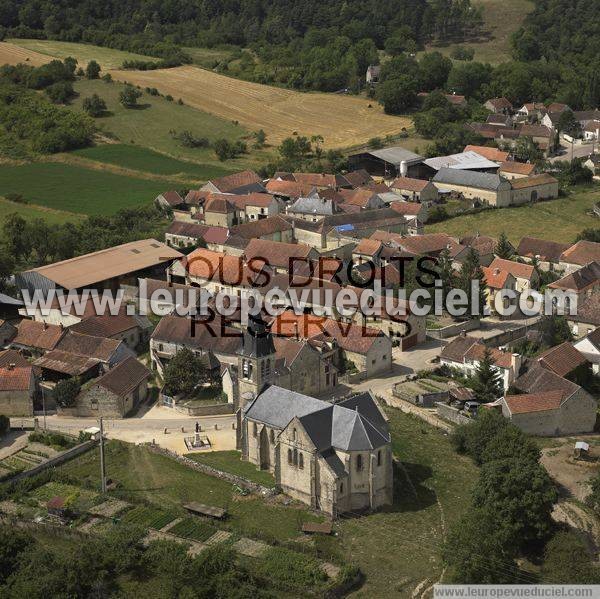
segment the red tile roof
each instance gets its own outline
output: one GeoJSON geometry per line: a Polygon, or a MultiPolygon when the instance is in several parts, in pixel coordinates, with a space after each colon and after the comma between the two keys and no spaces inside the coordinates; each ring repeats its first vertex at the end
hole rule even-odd
{"type": "Polygon", "coordinates": [[[583,292],[589,289],[600,285],[600,262],[594,261],[550,284],[549,288],[573,291],[577,293],[583,292]]]}
{"type": "Polygon", "coordinates": [[[239,188],[257,183],[262,183],[262,180],[254,171],[246,170],[219,178],[211,180],[210,183],[216,187],[220,192],[229,192],[239,188]]]}
{"type": "Polygon", "coordinates": [[[504,172],[508,173],[519,174],[527,176],[532,174],[535,170],[535,164],[528,163],[524,163],[512,161],[505,161],[500,164],[499,172],[504,172]]]}
{"type": "Polygon", "coordinates": [[[537,393],[518,395],[508,395],[504,399],[511,413],[516,414],[555,410],[560,408],[564,395],[563,391],[559,390],[549,391],[541,393],[537,393]]]}
{"type": "Polygon", "coordinates": [[[511,180],[511,184],[513,189],[521,189],[543,185],[554,184],[558,185],[558,180],[546,173],[542,173],[540,174],[524,177],[511,180]]]}
{"type": "Polygon", "coordinates": [[[562,377],[567,375],[578,367],[586,363],[586,357],[580,352],[569,342],[565,342],[549,349],[540,355],[537,359],[538,363],[543,367],[562,377]]]}
{"type": "Polygon", "coordinates": [[[354,249],[352,253],[366,255],[372,257],[382,248],[382,244],[380,241],[366,238],[363,238],[354,249]]]}
{"type": "Polygon", "coordinates": [[[293,181],[271,179],[266,185],[266,189],[272,194],[285,196],[296,199],[300,197],[305,197],[311,194],[315,187],[309,184],[304,184],[293,181]]]}
{"type": "Polygon", "coordinates": [[[563,243],[530,237],[522,238],[516,251],[517,255],[530,258],[536,257],[543,261],[558,262],[562,253],[570,247],[570,245],[563,243]]]}
{"type": "Polygon", "coordinates": [[[415,202],[410,202],[397,201],[390,203],[390,208],[399,214],[407,216],[418,216],[421,212],[423,208],[422,204],[415,202]]]}
{"type": "Polygon", "coordinates": [[[490,267],[483,267],[482,269],[487,286],[493,289],[501,289],[506,288],[507,280],[512,276],[508,271],[490,267]]]}
{"type": "Polygon", "coordinates": [[[575,264],[583,266],[593,261],[597,261],[600,262],[600,243],[593,242],[585,240],[580,240],[562,253],[559,261],[571,264],[575,264]]]}
{"type": "Polygon", "coordinates": [[[505,270],[512,274],[516,278],[527,279],[525,280],[531,281],[535,274],[535,270],[533,266],[496,257],[490,265],[490,268],[495,269],[505,270]]]}
{"type": "Polygon", "coordinates": [[[32,366],[28,364],[27,366],[16,366],[12,367],[9,365],[5,367],[0,367],[0,391],[4,392],[11,391],[27,391],[30,389],[32,382],[32,366]]]}
{"type": "Polygon", "coordinates": [[[17,335],[12,341],[13,344],[44,350],[49,350],[53,349],[65,333],[63,327],[36,321],[24,319],[17,326],[17,335]]]}
{"type": "Polygon", "coordinates": [[[127,395],[151,376],[151,371],[135,358],[130,356],[114,367],[96,381],[97,384],[107,389],[118,396],[122,397],[127,395]]]}
{"type": "Polygon", "coordinates": [[[430,182],[426,180],[417,179],[406,177],[398,177],[391,183],[390,188],[394,190],[404,190],[408,191],[421,192],[430,182]]]}
{"type": "Polygon", "coordinates": [[[256,259],[254,260],[263,259],[269,265],[289,269],[291,258],[301,258],[306,259],[314,251],[309,245],[303,244],[292,244],[260,239],[252,239],[245,248],[244,255],[247,260],[256,259]]]}
{"type": "Polygon", "coordinates": [[[464,148],[463,152],[473,151],[487,159],[496,162],[503,162],[508,159],[509,153],[492,147],[475,145],[468,145],[464,148]]]}

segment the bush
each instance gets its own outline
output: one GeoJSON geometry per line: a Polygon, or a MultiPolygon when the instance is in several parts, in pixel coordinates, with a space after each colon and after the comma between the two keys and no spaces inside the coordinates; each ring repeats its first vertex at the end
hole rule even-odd
{"type": "Polygon", "coordinates": [[[64,408],[74,407],[77,397],[81,389],[81,386],[79,382],[76,378],[71,378],[69,379],[61,380],[56,384],[55,391],[55,398],[58,405],[64,408]]]}
{"type": "Polygon", "coordinates": [[[309,556],[279,547],[272,547],[264,553],[260,561],[259,572],[272,583],[275,588],[281,590],[300,590],[316,587],[327,580],[327,576],[322,570],[317,560],[309,556]]]}
{"type": "Polygon", "coordinates": [[[94,93],[93,95],[84,99],[82,106],[84,111],[92,117],[96,118],[102,115],[106,110],[106,104],[104,100],[94,93]]]}
{"type": "Polygon", "coordinates": [[[124,107],[128,108],[132,108],[136,106],[138,99],[142,96],[142,92],[135,88],[131,85],[127,84],[124,89],[120,92],[119,97],[119,101],[124,107]]]}

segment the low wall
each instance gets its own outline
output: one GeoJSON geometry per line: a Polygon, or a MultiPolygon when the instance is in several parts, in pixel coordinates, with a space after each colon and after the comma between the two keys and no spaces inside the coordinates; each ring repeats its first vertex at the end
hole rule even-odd
{"type": "Polygon", "coordinates": [[[361,382],[367,379],[367,373],[364,371],[360,371],[362,372],[348,373],[344,374],[339,377],[339,383],[356,383],[361,382]]]}
{"type": "Polygon", "coordinates": [[[436,407],[437,415],[442,418],[448,421],[452,422],[456,424],[466,424],[472,422],[472,419],[469,418],[460,413],[458,409],[451,406],[441,402],[437,402],[436,407]]]}
{"type": "Polygon", "coordinates": [[[458,335],[462,332],[468,332],[480,328],[481,324],[479,319],[473,319],[462,322],[460,322],[437,329],[427,329],[426,332],[427,336],[437,339],[444,339],[458,335]]]}
{"type": "Polygon", "coordinates": [[[234,405],[229,403],[220,403],[220,404],[197,406],[192,406],[176,405],[172,408],[177,412],[193,417],[217,415],[234,414],[234,405]]]}
{"type": "Polygon", "coordinates": [[[261,494],[264,496],[273,496],[279,492],[274,488],[269,488],[249,480],[240,476],[219,470],[205,464],[200,463],[183,456],[177,454],[167,449],[153,445],[147,445],[152,452],[167,456],[186,466],[195,470],[239,486],[252,492],[261,494]]]}
{"type": "Polygon", "coordinates": [[[525,337],[527,332],[535,328],[535,322],[533,325],[523,326],[499,333],[491,337],[486,338],[482,340],[485,345],[492,347],[496,347],[501,346],[525,337]]]}
{"type": "Polygon", "coordinates": [[[63,452],[32,468],[18,473],[13,476],[8,478],[11,482],[16,481],[34,476],[47,469],[58,466],[82,454],[91,449],[99,443],[94,440],[89,440],[63,452]]]}

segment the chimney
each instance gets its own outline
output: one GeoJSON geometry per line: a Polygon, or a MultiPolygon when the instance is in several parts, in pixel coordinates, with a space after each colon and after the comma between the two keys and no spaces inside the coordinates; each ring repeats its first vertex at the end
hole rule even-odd
{"type": "Polygon", "coordinates": [[[500,274],[500,270],[499,268],[495,268],[494,271],[494,275],[498,275],[500,274]]]}
{"type": "Polygon", "coordinates": [[[298,325],[298,321],[294,322],[294,336],[297,341],[299,338],[298,325]]]}
{"type": "Polygon", "coordinates": [[[518,377],[522,362],[522,358],[520,354],[516,353],[512,353],[511,356],[511,367],[513,371],[514,378],[518,377]]]}
{"type": "Polygon", "coordinates": [[[15,363],[9,363],[8,366],[8,370],[14,370],[14,369],[16,365],[15,363]]]}

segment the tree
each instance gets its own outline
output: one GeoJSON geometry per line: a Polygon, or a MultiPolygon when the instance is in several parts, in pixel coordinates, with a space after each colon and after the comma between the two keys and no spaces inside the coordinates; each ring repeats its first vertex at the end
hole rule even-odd
{"type": "Polygon", "coordinates": [[[94,118],[99,117],[105,112],[107,107],[105,101],[96,94],[94,93],[91,97],[86,97],[83,101],[82,107],[85,112],[94,118]]]}
{"type": "Polygon", "coordinates": [[[450,576],[451,582],[463,584],[510,584],[518,581],[517,575],[518,571],[514,559],[516,555],[514,547],[505,543],[498,531],[494,522],[484,510],[475,508],[468,511],[450,530],[447,541],[443,545],[442,556],[446,565],[450,567],[450,576]]]}
{"type": "Polygon", "coordinates": [[[175,354],[175,355],[165,368],[164,377],[165,390],[168,395],[187,395],[191,393],[197,385],[211,381],[210,373],[197,356],[190,349],[184,348],[175,354]]]}
{"type": "Polygon", "coordinates": [[[45,88],[45,92],[53,103],[60,104],[66,104],[74,94],[72,83],[69,81],[59,81],[45,88]]]}
{"type": "Polygon", "coordinates": [[[255,142],[254,145],[255,148],[260,148],[264,147],[266,140],[267,137],[265,132],[262,128],[254,133],[255,142]]]}
{"type": "Polygon", "coordinates": [[[0,526],[0,586],[4,584],[8,577],[16,570],[20,556],[25,550],[33,545],[35,541],[33,537],[18,528],[6,526],[0,526]]]}
{"type": "Polygon", "coordinates": [[[502,379],[495,365],[490,349],[486,345],[484,354],[475,371],[472,380],[472,387],[478,401],[482,403],[489,403],[498,399],[502,394],[503,388],[502,379]]]}
{"type": "Polygon", "coordinates": [[[479,95],[484,85],[490,82],[491,78],[492,70],[489,65],[476,62],[465,62],[467,63],[455,64],[449,74],[447,84],[448,89],[455,93],[463,95],[467,97],[475,97],[479,95]]]}
{"type": "Polygon", "coordinates": [[[513,152],[516,159],[523,162],[535,162],[541,159],[543,155],[537,143],[529,136],[524,136],[517,139],[515,143],[513,152]]]}
{"type": "Polygon", "coordinates": [[[514,253],[514,249],[512,245],[509,241],[504,231],[502,231],[500,235],[494,251],[495,255],[503,259],[510,259],[514,253]]]}
{"type": "Polygon", "coordinates": [[[438,52],[425,53],[419,63],[419,78],[422,91],[431,91],[436,89],[440,89],[445,87],[449,74],[452,68],[452,61],[438,52]]]}
{"type": "Polygon", "coordinates": [[[76,378],[68,378],[70,379],[65,379],[58,382],[55,387],[55,397],[57,404],[64,408],[69,408],[74,406],[78,395],[81,389],[81,386],[79,382],[76,378]]]}
{"type": "Polygon", "coordinates": [[[448,249],[444,249],[440,254],[438,258],[437,270],[439,278],[442,282],[442,293],[444,304],[447,296],[450,291],[455,288],[455,275],[451,257],[448,249]]]}
{"type": "Polygon", "coordinates": [[[99,64],[94,59],[88,62],[85,70],[85,74],[88,79],[98,79],[100,74],[101,68],[99,64]]]}
{"type": "Polygon", "coordinates": [[[551,540],[546,545],[541,573],[541,577],[544,584],[600,584],[600,576],[597,570],[592,564],[589,553],[589,549],[579,535],[572,531],[562,531],[555,534],[551,540]]]}
{"type": "Polygon", "coordinates": [[[565,133],[573,137],[580,137],[582,133],[582,128],[580,122],[576,118],[574,114],[570,109],[566,109],[560,116],[559,118],[557,127],[559,132],[565,133]]]}
{"type": "Polygon", "coordinates": [[[551,515],[554,504],[557,498],[557,491],[546,470],[537,462],[524,457],[492,460],[482,465],[479,478],[473,491],[473,504],[485,510],[494,520],[501,539],[506,546],[511,545],[521,549],[529,543],[544,541],[549,537],[553,527],[551,515]]]}
{"type": "Polygon", "coordinates": [[[478,415],[477,419],[467,424],[459,425],[454,429],[451,438],[452,443],[458,452],[468,454],[479,466],[483,463],[488,445],[507,427],[512,425],[499,413],[494,410],[483,410],[478,415]]]}
{"type": "Polygon", "coordinates": [[[553,347],[567,341],[573,341],[573,336],[567,321],[565,317],[560,315],[544,315],[539,321],[537,326],[540,336],[540,340],[543,346],[548,347],[553,347]]]}
{"type": "Polygon", "coordinates": [[[486,444],[481,456],[481,462],[484,463],[495,460],[523,458],[537,463],[542,455],[536,443],[517,427],[510,424],[499,429],[486,444]]]}
{"type": "Polygon", "coordinates": [[[417,88],[416,81],[410,76],[404,75],[394,79],[387,80],[379,84],[377,95],[379,102],[384,106],[384,111],[388,114],[403,114],[411,108],[415,106],[417,101],[417,88]]]}
{"type": "Polygon", "coordinates": [[[486,302],[486,289],[485,278],[480,263],[478,254],[473,248],[469,248],[464,262],[461,268],[457,283],[459,288],[467,294],[469,315],[472,319],[483,315],[486,302]],[[475,283],[475,293],[472,293],[472,287],[474,281],[475,283]]]}
{"type": "Polygon", "coordinates": [[[142,92],[131,85],[126,85],[124,89],[120,92],[119,97],[119,101],[124,107],[128,108],[132,108],[137,106],[137,100],[142,96],[142,92]]]}

